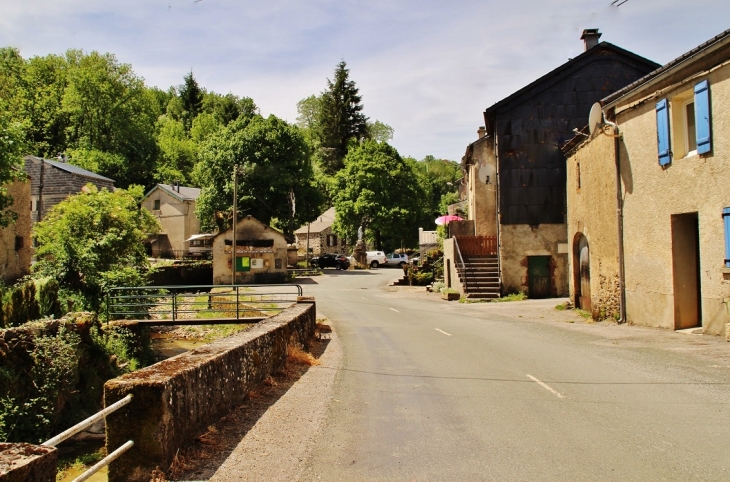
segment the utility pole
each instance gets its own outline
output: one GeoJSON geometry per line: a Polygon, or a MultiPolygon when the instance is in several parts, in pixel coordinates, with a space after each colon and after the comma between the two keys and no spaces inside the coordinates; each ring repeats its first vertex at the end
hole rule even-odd
{"type": "Polygon", "coordinates": [[[236,284],[236,264],[237,258],[236,254],[237,248],[236,244],[237,244],[236,234],[237,224],[237,191],[238,169],[238,163],[234,167],[233,179],[234,183],[233,201],[232,240],[232,279],[231,284],[236,284]]]}

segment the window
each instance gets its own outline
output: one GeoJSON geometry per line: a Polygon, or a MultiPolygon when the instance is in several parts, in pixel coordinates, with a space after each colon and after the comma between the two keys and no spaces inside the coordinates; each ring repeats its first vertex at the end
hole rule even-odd
{"type": "Polygon", "coordinates": [[[581,188],[581,179],[580,162],[576,162],[576,188],[579,192],[581,188]]]}
{"type": "Polygon", "coordinates": [[[15,239],[15,250],[18,251],[22,249],[24,245],[24,241],[23,237],[19,236],[16,236],[15,239]]]}
{"type": "Polygon", "coordinates": [[[705,154],[711,151],[711,127],[709,93],[709,85],[706,80],[697,84],[692,88],[678,94],[671,98],[671,106],[667,99],[662,99],[656,106],[658,159],[660,165],[664,166],[668,164],[674,159],[680,159],[700,154],[705,154]]]}
{"type": "Polygon", "coordinates": [[[336,247],[337,245],[337,236],[333,234],[329,234],[328,236],[327,234],[327,246],[330,247],[336,247]]]}
{"type": "Polygon", "coordinates": [[[154,200],[154,205],[153,210],[160,210],[160,200],[158,199],[159,200],[154,200]]]}
{"type": "Polygon", "coordinates": [[[723,209],[724,232],[725,242],[725,254],[724,265],[726,268],[730,268],[730,206],[723,209]]]}

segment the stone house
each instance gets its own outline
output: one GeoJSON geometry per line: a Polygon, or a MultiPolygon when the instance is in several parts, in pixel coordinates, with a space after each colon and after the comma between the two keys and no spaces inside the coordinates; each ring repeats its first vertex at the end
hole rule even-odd
{"type": "Polygon", "coordinates": [[[180,258],[193,254],[202,257],[210,253],[210,236],[200,236],[200,222],[195,212],[197,199],[202,189],[192,187],[164,184],[156,184],[145,196],[141,203],[142,207],[151,212],[161,224],[161,232],[152,236],[148,241],[148,249],[152,256],[180,258]]]}
{"type": "Polygon", "coordinates": [[[672,329],[699,328],[706,334],[725,334],[730,297],[730,131],[730,34],[728,30],[601,101],[602,122],[590,127],[592,135],[581,135],[565,147],[568,154],[568,235],[572,242],[571,271],[571,293],[577,304],[591,310],[595,316],[618,314],[630,323],[672,329]]]}
{"type": "Polygon", "coordinates": [[[338,253],[349,254],[352,247],[348,244],[344,238],[339,238],[333,231],[333,225],[335,221],[335,209],[333,206],[323,213],[314,221],[295,230],[297,252],[299,259],[305,259],[307,248],[308,245],[310,257],[331,253],[338,253]]]}
{"type": "Polygon", "coordinates": [[[7,192],[13,199],[13,203],[8,210],[17,214],[17,220],[6,227],[0,227],[0,279],[9,284],[21,277],[29,274],[32,254],[31,229],[31,219],[29,207],[31,200],[31,185],[29,181],[21,180],[16,180],[6,186],[7,192]]]}
{"type": "Polygon", "coordinates": [[[584,126],[592,104],[656,69],[658,64],[607,42],[600,42],[598,29],[583,30],[584,52],[523,88],[486,109],[484,113],[485,126],[478,130],[478,139],[467,147],[462,164],[469,219],[474,221],[474,236],[457,236],[447,239],[444,245],[445,258],[450,280],[469,297],[497,297],[501,293],[524,292],[531,298],[565,296],[569,293],[568,274],[568,245],[566,217],[566,159],[560,147],[574,136],[573,129],[584,126]],[[471,285],[464,276],[475,262],[483,268],[471,285]]]}
{"type": "Polygon", "coordinates": [[[232,260],[233,230],[229,229],[213,237],[212,247],[213,251],[213,284],[269,283],[280,283],[285,282],[287,275],[287,241],[283,233],[261,222],[249,215],[244,218],[238,220],[236,228],[236,272],[235,283],[232,276],[232,260]]]}
{"type": "Polygon", "coordinates": [[[114,189],[114,180],[108,178],[66,162],[41,158],[27,155],[24,159],[24,170],[31,180],[30,190],[31,198],[30,208],[31,212],[31,220],[33,224],[44,218],[51,208],[71,195],[79,193],[85,185],[91,183],[100,190],[105,188],[111,191],[114,189]]]}

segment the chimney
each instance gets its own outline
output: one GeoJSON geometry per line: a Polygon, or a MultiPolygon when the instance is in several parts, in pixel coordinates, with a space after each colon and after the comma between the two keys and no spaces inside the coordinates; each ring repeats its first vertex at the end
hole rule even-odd
{"type": "Polygon", "coordinates": [[[598,44],[599,40],[602,35],[599,31],[599,29],[584,29],[581,38],[584,42],[585,50],[586,51],[594,47],[598,44]]]}
{"type": "Polygon", "coordinates": [[[478,129],[477,134],[478,132],[478,138],[481,138],[485,136],[486,134],[486,127],[484,126],[480,126],[478,129]]]}

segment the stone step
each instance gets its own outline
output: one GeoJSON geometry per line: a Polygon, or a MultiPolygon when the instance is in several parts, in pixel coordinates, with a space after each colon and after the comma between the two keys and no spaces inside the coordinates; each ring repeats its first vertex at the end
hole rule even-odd
{"type": "Polygon", "coordinates": [[[468,299],[499,299],[501,295],[497,292],[498,293],[467,293],[465,297],[468,299]]]}

